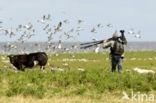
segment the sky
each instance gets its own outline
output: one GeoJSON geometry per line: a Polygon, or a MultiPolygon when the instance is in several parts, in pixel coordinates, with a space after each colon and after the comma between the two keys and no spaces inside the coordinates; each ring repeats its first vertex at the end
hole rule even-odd
{"type": "MultiPolygon", "coordinates": [[[[52,19],[51,23],[56,25],[58,22],[67,19],[70,21],[70,25],[64,25],[64,27],[66,31],[71,30],[69,29],[79,26],[75,23],[80,19],[84,21],[83,23],[79,25],[85,30],[81,31],[79,36],[77,36],[73,39],[66,40],[68,41],[90,41],[95,38],[98,40],[105,39],[111,37],[113,32],[117,30],[118,32],[122,29],[126,31],[125,36],[127,37],[128,41],[156,41],[155,37],[156,31],[155,27],[156,23],[156,11],[155,13],[156,8],[155,3],[156,5],[156,0],[0,0],[0,21],[4,22],[0,25],[1,26],[7,28],[14,28],[18,25],[21,24],[25,24],[31,21],[34,25],[36,30],[36,36],[32,37],[30,41],[46,41],[47,39],[47,34],[44,33],[42,29],[42,25],[37,23],[37,19],[41,18],[44,14],[51,14],[52,18],[52,19]],[[136,32],[141,31],[141,38],[135,38],[134,35],[128,34],[128,32],[132,27],[136,32]],[[105,26],[99,30],[99,28],[97,33],[92,33],[89,31],[99,23],[100,23],[105,26]],[[105,25],[110,24],[113,26],[109,28],[105,25]]],[[[15,40],[16,36],[15,38],[9,38],[8,36],[4,36],[1,32],[0,35],[1,37],[0,41],[8,41],[15,40]]],[[[54,41],[58,41],[60,33],[54,36],[54,41]]]]}

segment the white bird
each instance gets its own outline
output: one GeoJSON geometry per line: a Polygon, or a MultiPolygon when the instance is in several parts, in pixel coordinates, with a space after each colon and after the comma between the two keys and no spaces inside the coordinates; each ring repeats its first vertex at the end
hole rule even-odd
{"type": "Polygon", "coordinates": [[[101,46],[97,46],[95,49],[95,53],[99,53],[100,47],[101,46]]]}
{"type": "Polygon", "coordinates": [[[36,21],[42,23],[44,24],[46,21],[46,16],[44,14],[43,17],[40,19],[36,21]]]}
{"type": "Polygon", "coordinates": [[[72,49],[77,49],[78,48],[77,45],[72,45],[72,49]]]}
{"type": "Polygon", "coordinates": [[[60,68],[57,69],[59,70],[57,71],[64,72],[64,69],[60,68]]]}
{"type": "Polygon", "coordinates": [[[63,63],[63,66],[69,66],[69,64],[67,63],[63,63]]]}
{"type": "Polygon", "coordinates": [[[58,69],[53,67],[49,69],[54,72],[55,71],[58,69]]]}
{"type": "Polygon", "coordinates": [[[84,69],[79,67],[77,70],[83,72],[86,70],[84,69]]]}
{"type": "Polygon", "coordinates": [[[71,36],[69,32],[64,32],[64,35],[68,38],[66,39],[73,38],[72,34],[71,36]]]}
{"type": "Polygon", "coordinates": [[[48,34],[50,36],[54,35],[53,34],[53,32],[47,31],[46,34],[48,34]]]}
{"type": "Polygon", "coordinates": [[[27,28],[25,29],[29,30],[33,28],[33,26],[30,22],[22,27],[27,28]]]}
{"type": "Polygon", "coordinates": [[[63,30],[61,29],[62,25],[62,22],[59,22],[59,23],[55,29],[54,35],[56,32],[63,30]]]}
{"type": "Polygon", "coordinates": [[[151,70],[142,69],[138,68],[134,68],[133,70],[141,74],[147,74],[152,73],[150,74],[155,74],[155,71],[151,70]]]}
{"type": "Polygon", "coordinates": [[[46,20],[51,20],[51,15],[49,13],[46,18],[46,20]]]}
{"type": "Polygon", "coordinates": [[[60,41],[59,39],[58,49],[61,49],[62,47],[61,39],[60,41]]]}
{"type": "Polygon", "coordinates": [[[11,44],[10,43],[9,48],[17,48],[17,46],[13,44],[11,44]]]}
{"type": "Polygon", "coordinates": [[[47,22],[45,20],[41,19],[41,20],[36,21],[42,23],[43,23],[47,22]]]}
{"type": "Polygon", "coordinates": [[[133,28],[129,30],[128,33],[129,34],[135,34],[135,33],[133,28]]]}
{"type": "Polygon", "coordinates": [[[133,37],[140,38],[141,38],[141,35],[137,34],[133,37]]]}
{"type": "Polygon", "coordinates": [[[64,69],[60,68],[61,67],[56,67],[52,66],[51,69],[51,71],[59,71],[64,72],[64,69]]]}
{"type": "Polygon", "coordinates": [[[77,32],[85,30],[83,29],[82,28],[78,26],[76,29],[76,33],[77,32]]]}

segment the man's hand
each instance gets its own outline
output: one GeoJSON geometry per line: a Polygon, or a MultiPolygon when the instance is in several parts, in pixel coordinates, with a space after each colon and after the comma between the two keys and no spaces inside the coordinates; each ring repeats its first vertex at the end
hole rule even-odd
{"type": "Polygon", "coordinates": [[[106,43],[107,41],[108,40],[103,40],[103,43],[106,43]]]}
{"type": "Polygon", "coordinates": [[[125,31],[124,30],[120,30],[120,33],[123,34],[124,34],[125,31]]]}

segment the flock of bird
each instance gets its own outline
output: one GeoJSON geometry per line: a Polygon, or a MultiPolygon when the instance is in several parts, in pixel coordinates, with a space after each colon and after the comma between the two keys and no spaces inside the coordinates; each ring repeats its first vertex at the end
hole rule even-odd
{"type": "MultiPolygon", "coordinates": [[[[63,48],[62,47],[61,42],[62,44],[61,40],[63,37],[67,39],[64,40],[72,39],[76,40],[76,39],[80,34],[80,32],[86,30],[81,27],[81,25],[86,21],[82,20],[77,20],[77,27],[73,27],[67,30],[66,30],[62,27],[66,27],[66,25],[70,24],[70,21],[67,19],[61,21],[54,25],[52,25],[53,21],[51,16],[52,15],[48,14],[40,17],[36,22],[41,26],[42,26],[42,30],[43,30],[46,35],[47,33],[47,39],[48,47],[45,49],[51,49],[49,48],[53,46],[53,43],[52,43],[55,38],[54,39],[55,35],[59,36],[59,39],[58,46],[55,46],[59,49],[63,48]]],[[[4,34],[6,36],[10,36],[8,37],[12,38],[16,36],[18,37],[16,42],[18,43],[22,43],[22,44],[33,37],[37,34],[37,30],[33,24],[34,23],[29,22],[25,24],[20,24],[15,28],[9,28],[3,27],[1,26],[3,23],[4,22],[0,21],[0,34],[4,34]]],[[[107,28],[105,27],[112,28],[113,26],[113,25],[109,23],[104,25],[100,23],[91,28],[89,32],[93,33],[97,33],[99,28],[107,28]]],[[[141,31],[135,32],[134,29],[130,29],[128,32],[128,34],[130,34],[134,35],[135,38],[141,38],[141,31]]],[[[15,44],[11,43],[8,43],[3,47],[10,48],[15,48],[16,50],[17,46],[15,44]]],[[[96,52],[98,52],[99,48],[99,46],[98,45],[95,51],[96,52]]],[[[78,46],[73,46],[76,47],[78,46]]]]}
{"type": "Polygon", "coordinates": [[[142,36],[141,35],[141,31],[140,30],[136,32],[135,31],[133,28],[129,30],[128,33],[129,34],[135,35],[133,36],[136,38],[141,38],[142,36]]]}

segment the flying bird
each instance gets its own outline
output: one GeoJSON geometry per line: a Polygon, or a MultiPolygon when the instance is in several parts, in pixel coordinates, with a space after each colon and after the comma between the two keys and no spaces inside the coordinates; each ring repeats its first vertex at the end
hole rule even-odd
{"type": "Polygon", "coordinates": [[[64,32],[64,35],[68,38],[66,39],[72,38],[74,37],[70,35],[69,32],[64,32]]]}
{"type": "Polygon", "coordinates": [[[100,23],[98,24],[97,25],[98,28],[102,26],[101,25],[100,23]]]}
{"type": "Polygon", "coordinates": [[[23,28],[27,28],[25,29],[29,30],[33,28],[33,26],[29,21],[29,23],[23,26],[23,28]]]}
{"type": "Polygon", "coordinates": [[[46,21],[46,15],[43,15],[43,17],[41,19],[37,20],[37,22],[42,23],[44,24],[46,21]]]}
{"type": "Polygon", "coordinates": [[[135,34],[134,29],[130,29],[128,32],[128,34],[135,34]]]}
{"type": "Polygon", "coordinates": [[[74,32],[74,31],[73,27],[69,32],[74,32]]]}
{"type": "Polygon", "coordinates": [[[141,35],[137,34],[133,37],[140,38],[141,38],[141,35]]]}
{"type": "Polygon", "coordinates": [[[96,29],[94,28],[92,28],[91,32],[94,33],[96,33],[96,29]]]}
{"type": "Polygon", "coordinates": [[[5,35],[10,35],[10,39],[12,36],[15,36],[15,32],[11,29],[13,28],[9,29],[0,29],[5,32],[5,35]]]}
{"type": "Polygon", "coordinates": [[[46,20],[51,20],[51,15],[49,13],[46,18],[46,20]]]}
{"type": "Polygon", "coordinates": [[[85,30],[83,29],[82,28],[78,26],[76,29],[76,33],[77,32],[85,30]]]}
{"type": "Polygon", "coordinates": [[[54,34],[59,31],[61,31],[62,23],[63,22],[59,22],[59,23],[55,29],[55,30],[54,34]]]}
{"type": "Polygon", "coordinates": [[[66,19],[62,21],[66,24],[69,24],[69,21],[66,19]]]}
{"type": "Polygon", "coordinates": [[[45,30],[49,27],[49,24],[48,24],[42,29],[45,30]]]}
{"type": "Polygon", "coordinates": [[[23,27],[20,23],[20,25],[18,25],[18,29],[21,29],[23,27]]]}
{"type": "Polygon", "coordinates": [[[113,27],[112,24],[108,23],[110,24],[105,25],[110,28],[113,27]]]}
{"type": "Polygon", "coordinates": [[[61,40],[59,40],[58,47],[56,48],[61,49],[62,48],[62,44],[61,40]]]}
{"type": "Polygon", "coordinates": [[[46,19],[46,15],[43,15],[42,19],[45,20],[46,19]]]}
{"type": "Polygon", "coordinates": [[[58,26],[56,27],[61,27],[62,26],[62,22],[59,22],[58,26]]]}
{"type": "Polygon", "coordinates": [[[78,20],[78,24],[83,23],[81,22],[85,22],[82,20],[78,20]]]}
{"type": "Polygon", "coordinates": [[[46,32],[51,32],[53,30],[50,28],[46,30],[48,31],[46,32]]]}

